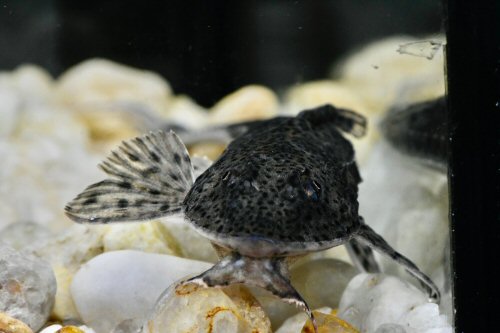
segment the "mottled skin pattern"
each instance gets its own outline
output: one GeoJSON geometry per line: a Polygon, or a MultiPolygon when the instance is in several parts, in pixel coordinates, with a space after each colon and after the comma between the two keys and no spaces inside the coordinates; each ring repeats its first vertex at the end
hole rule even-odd
{"type": "Polygon", "coordinates": [[[278,118],[256,126],[232,142],[217,162],[198,178],[184,201],[185,213],[192,223],[206,232],[220,237],[261,238],[277,242],[322,242],[337,239],[344,239],[358,228],[358,215],[357,188],[360,178],[354,159],[352,144],[344,138],[334,126],[312,123],[308,116],[308,111],[295,118],[278,118]]]}

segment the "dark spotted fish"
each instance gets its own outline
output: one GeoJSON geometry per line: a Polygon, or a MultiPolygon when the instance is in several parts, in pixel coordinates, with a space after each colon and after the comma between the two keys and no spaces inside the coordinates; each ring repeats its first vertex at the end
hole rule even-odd
{"type": "MultiPolygon", "coordinates": [[[[199,231],[210,239],[229,247],[237,247],[240,253],[255,255],[257,251],[264,252],[265,248],[272,247],[273,255],[300,253],[330,247],[346,240],[358,227],[357,185],[361,180],[355,163],[353,148],[335,127],[328,126],[329,109],[324,109],[323,115],[318,109],[313,112],[304,112],[295,118],[281,117],[266,121],[249,123],[247,132],[241,135],[229,145],[218,161],[198,178],[185,200],[185,214],[199,231]],[[257,242],[264,246],[255,247],[257,242]]],[[[334,122],[357,136],[364,134],[363,119],[356,114],[343,111],[343,117],[334,122]]]]}
{"type": "Polygon", "coordinates": [[[311,310],[290,283],[288,271],[288,257],[346,244],[357,266],[367,271],[378,271],[372,248],[403,265],[410,274],[420,281],[432,300],[439,301],[439,291],[432,281],[409,260],[397,252],[369,227],[358,214],[358,185],[361,180],[356,164],[353,147],[341,132],[358,137],[364,134],[366,127],[365,118],[351,111],[326,105],[312,110],[303,111],[296,117],[279,117],[268,120],[236,124],[225,129],[226,137],[235,137],[218,160],[195,180],[191,161],[184,145],[173,132],[157,132],[123,143],[100,167],[111,177],[91,186],[65,207],[68,216],[78,222],[96,222],[101,223],[152,219],[182,212],[195,229],[212,241],[223,257],[211,269],[180,284],[194,283],[206,287],[218,287],[236,283],[245,283],[265,288],[284,301],[295,305],[304,310],[313,319],[311,310]]]}

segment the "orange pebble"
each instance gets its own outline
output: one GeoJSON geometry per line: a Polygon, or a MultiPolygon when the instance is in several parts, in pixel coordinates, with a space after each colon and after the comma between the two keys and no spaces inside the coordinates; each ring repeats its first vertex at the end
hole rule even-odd
{"type": "Polygon", "coordinates": [[[69,326],[65,326],[59,329],[56,333],[84,333],[84,331],[79,328],[75,326],[71,326],[71,325],[69,326]]]}
{"type": "MultiPolygon", "coordinates": [[[[336,316],[337,311],[333,310],[331,314],[326,314],[316,311],[313,312],[318,326],[318,333],[360,333],[359,331],[347,322],[341,319],[336,316]]],[[[310,320],[308,320],[302,329],[301,333],[314,333],[314,328],[310,320]]]]}

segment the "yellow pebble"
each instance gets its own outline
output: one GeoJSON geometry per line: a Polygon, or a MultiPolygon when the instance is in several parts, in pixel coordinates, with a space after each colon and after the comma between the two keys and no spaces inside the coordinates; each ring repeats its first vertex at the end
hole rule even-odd
{"type": "MultiPolygon", "coordinates": [[[[338,311],[334,310],[330,314],[326,314],[316,311],[313,312],[318,326],[318,333],[360,333],[359,331],[347,322],[341,319],[336,316],[337,312],[338,311]]],[[[312,324],[310,320],[308,320],[302,329],[302,333],[313,333],[314,329],[312,324]]]]}
{"type": "Polygon", "coordinates": [[[263,86],[255,85],[250,85],[241,88],[234,92],[226,96],[213,106],[209,113],[209,122],[213,124],[223,124],[271,118],[277,115],[279,103],[278,98],[273,91],[263,86]]]}
{"type": "Polygon", "coordinates": [[[55,333],[85,333],[84,331],[79,328],[75,326],[65,326],[61,328],[55,333]]]}
{"type": "Polygon", "coordinates": [[[79,318],[78,313],[73,303],[72,297],[70,289],[71,283],[76,269],[69,269],[65,266],[57,264],[53,264],[53,268],[57,283],[57,291],[54,304],[51,315],[51,319],[61,320],[75,318],[79,318]]]}
{"type": "Polygon", "coordinates": [[[19,320],[15,319],[4,313],[0,312],[0,332],[3,333],[33,333],[33,331],[25,324],[19,320]]]}
{"type": "Polygon", "coordinates": [[[191,156],[195,156],[206,157],[212,160],[216,160],[222,153],[226,147],[224,144],[205,142],[207,143],[199,143],[194,145],[190,147],[189,151],[191,156]]]}

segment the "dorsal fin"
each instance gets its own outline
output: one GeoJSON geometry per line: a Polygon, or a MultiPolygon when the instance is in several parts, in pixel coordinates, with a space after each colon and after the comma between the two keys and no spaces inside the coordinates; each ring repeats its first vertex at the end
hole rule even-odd
{"type": "Polygon", "coordinates": [[[337,108],[330,104],[326,104],[317,108],[303,111],[299,113],[298,117],[307,120],[313,127],[318,126],[318,127],[325,126],[334,126],[342,131],[350,134],[356,137],[361,137],[365,135],[367,125],[367,121],[365,117],[353,111],[345,109],[337,108]]]}
{"type": "Polygon", "coordinates": [[[103,223],[125,221],[135,221],[146,220],[170,215],[181,211],[184,198],[194,182],[193,168],[187,149],[174,132],[162,132],[152,133],[124,142],[99,166],[111,177],[89,186],[65,207],[65,211],[69,218],[77,222],[86,222],[103,223]]]}

